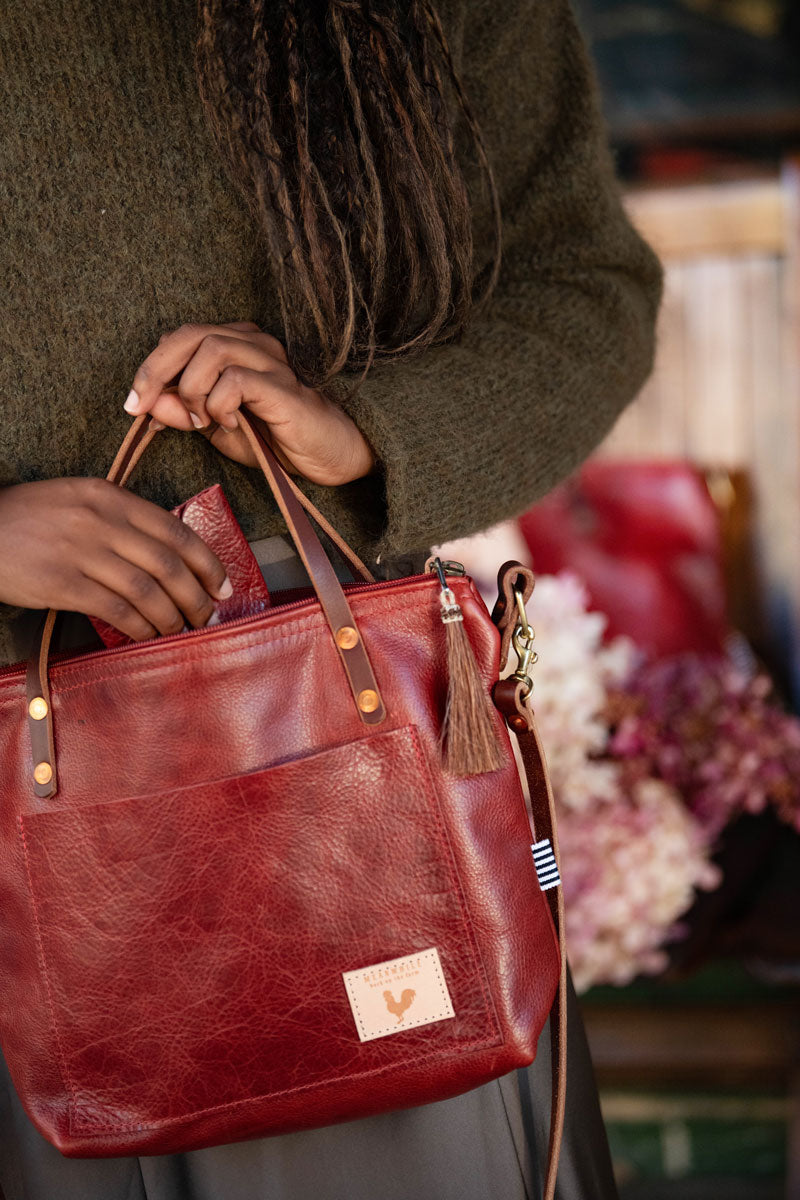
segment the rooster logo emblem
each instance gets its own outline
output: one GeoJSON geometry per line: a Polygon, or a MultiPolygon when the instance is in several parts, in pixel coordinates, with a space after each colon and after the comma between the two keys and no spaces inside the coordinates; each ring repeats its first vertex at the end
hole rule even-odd
{"type": "Polygon", "coordinates": [[[383,994],[388,1011],[397,1016],[398,1020],[398,1024],[402,1023],[406,1010],[411,1006],[416,994],[414,990],[410,989],[403,989],[399,1002],[395,1000],[392,991],[386,989],[383,994]]]}

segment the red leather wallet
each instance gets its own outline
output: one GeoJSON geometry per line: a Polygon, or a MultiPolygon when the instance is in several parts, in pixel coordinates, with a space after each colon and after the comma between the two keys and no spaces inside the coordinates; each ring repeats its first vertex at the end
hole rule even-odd
{"type": "MultiPolygon", "coordinates": [[[[270,606],[270,596],[256,559],[227,501],[220,485],[215,484],[190,498],[171,511],[198,534],[224,565],[233,588],[233,593],[229,599],[217,602],[217,619],[214,624],[257,614],[270,606]]],[[[115,647],[130,644],[132,639],[101,619],[90,618],[94,627],[106,646],[115,647]]]]}

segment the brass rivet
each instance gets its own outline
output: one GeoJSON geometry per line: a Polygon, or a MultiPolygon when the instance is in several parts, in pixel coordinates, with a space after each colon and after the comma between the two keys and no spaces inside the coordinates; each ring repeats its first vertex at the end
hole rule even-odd
{"type": "Polygon", "coordinates": [[[359,637],[357,630],[353,627],[349,626],[342,626],[336,633],[335,638],[337,645],[340,649],[347,650],[352,649],[358,643],[359,637]]]}
{"type": "Polygon", "coordinates": [[[35,720],[42,720],[47,716],[48,710],[48,706],[43,697],[34,697],[29,704],[29,714],[35,720]]]}
{"type": "Polygon", "coordinates": [[[380,705],[380,700],[377,692],[371,689],[364,689],[359,694],[357,700],[358,706],[361,712],[370,713],[376,711],[380,705]]]}
{"type": "Polygon", "coordinates": [[[49,763],[43,761],[37,764],[34,770],[34,778],[37,783],[43,785],[47,784],[52,780],[53,772],[49,763]]]}

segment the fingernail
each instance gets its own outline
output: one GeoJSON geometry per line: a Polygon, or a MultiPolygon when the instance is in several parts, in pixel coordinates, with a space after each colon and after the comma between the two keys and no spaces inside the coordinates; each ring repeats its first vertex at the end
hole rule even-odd
{"type": "Polygon", "coordinates": [[[236,431],[238,427],[238,421],[236,417],[232,417],[228,418],[230,423],[226,424],[221,422],[221,428],[226,432],[232,433],[236,431]]]}
{"type": "Polygon", "coordinates": [[[128,395],[124,403],[124,410],[130,414],[134,414],[138,412],[140,402],[140,398],[135,390],[131,390],[128,395]]]}
{"type": "Polygon", "coordinates": [[[231,597],[233,593],[233,587],[230,580],[227,576],[216,593],[216,599],[225,600],[231,597]]]}
{"type": "Polygon", "coordinates": [[[205,423],[195,412],[190,412],[190,416],[193,424],[196,429],[201,429],[205,427],[205,423]]]}
{"type": "Polygon", "coordinates": [[[166,426],[161,422],[154,418],[151,418],[149,429],[155,432],[163,430],[166,426]]]}

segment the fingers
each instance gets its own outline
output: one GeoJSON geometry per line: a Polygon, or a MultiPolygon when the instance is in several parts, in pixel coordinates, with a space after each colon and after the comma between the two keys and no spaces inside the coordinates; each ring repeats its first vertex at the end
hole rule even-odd
{"type": "Polygon", "coordinates": [[[83,568],[89,592],[81,597],[82,609],[107,621],[136,640],[155,636],[179,633],[188,624],[195,628],[205,627],[215,615],[215,602],[180,556],[162,542],[132,529],[117,544],[117,549],[101,548],[83,568]]]}
{"type": "Polygon", "coordinates": [[[168,512],[99,478],[66,478],[19,485],[0,490],[0,558],[4,562],[2,599],[29,608],[54,608],[87,613],[107,621],[136,640],[179,631],[187,624],[200,628],[215,621],[215,601],[228,599],[233,591],[224,566],[192,529],[168,512]]]}
{"type": "MultiPolygon", "coordinates": [[[[89,494],[97,526],[90,555],[82,556],[82,572],[88,579],[116,597],[116,614],[124,623],[98,613],[135,639],[180,632],[187,623],[196,628],[206,626],[215,614],[215,600],[227,599],[233,592],[223,564],[195,532],[175,516],[132,494],[98,481],[100,488],[89,494]]],[[[106,595],[102,600],[106,612],[111,601],[106,595]]]]}
{"type": "MultiPolygon", "coordinates": [[[[205,338],[185,368],[178,383],[178,394],[197,429],[207,426],[212,419],[205,401],[226,368],[235,364],[255,370],[267,370],[274,362],[262,347],[230,333],[217,332],[205,338]]],[[[224,427],[229,430],[238,424],[233,417],[224,427]]]]}
{"type": "Polygon", "coordinates": [[[150,410],[152,417],[167,426],[184,431],[193,430],[195,426],[183,401],[176,391],[161,393],[150,410]]]}
{"type": "MultiPolygon", "coordinates": [[[[126,497],[126,517],[132,529],[157,543],[157,549],[144,554],[139,540],[130,534],[122,545],[131,560],[148,569],[153,568],[157,579],[169,589],[173,586],[179,588],[178,595],[189,597],[188,584],[181,568],[191,573],[210,597],[218,600],[227,599],[231,594],[231,586],[224,566],[217,557],[192,529],[174,515],[130,493],[124,493],[126,497]]],[[[188,617],[192,615],[184,609],[188,617]]]]}
{"type": "Polygon", "coordinates": [[[260,330],[259,326],[252,322],[244,321],[233,322],[226,323],[220,328],[228,328],[232,329],[258,333],[260,330]]]}
{"type": "Polygon", "coordinates": [[[201,628],[207,624],[215,612],[215,602],[178,555],[165,547],[163,543],[133,531],[126,540],[124,559],[117,556],[107,564],[113,571],[113,580],[96,576],[101,583],[114,584],[119,592],[135,606],[138,612],[161,633],[179,633],[187,623],[196,628],[201,628]]]}
{"type": "Polygon", "coordinates": [[[124,406],[126,411],[135,415],[151,412],[156,401],[163,391],[183,369],[212,327],[207,325],[187,324],[163,339],[139,367],[134,377],[132,387],[124,406]]]}
{"type": "Polygon", "coordinates": [[[227,325],[188,324],[162,338],[156,348],[144,361],[135,374],[132,387],[124,406],[130,414],[151,413],[164,423],[182,429],[203,427],[209,423],[203,400],[226,365],[239,362],[246,366],[255,366],[258,361],[267,364],[272,360],[286,364],[286,352],[278,340],[262,332],[251,322],[233,322],[227,325]],[[183,403],[183,413],[178,409],[175,399],[166,399],[163,392],[177,379],[179,395],[183,403]]]}
{"type": "Polygon", "coordinates": [[[112,588],[107,587],[85,576],[80,582],[79,591],[79,611],[106,622],[127,636],[137,641],[145,640],[157,636],[157,629],[139,613],[132,604],[112,588]]]}
{"type": "MultiPolygon", "coordinates": [[[[147,572],[137,567],[126,558],[109,551],[97,557],[91,566],[89,578],[95,583],[115,594],[119,602],[117,606],[120,615],[124,616],[126,608],[132,609],[142,629],[148,627],[163,635],[180,633],[186,623],[181,612],[155,578],[147,572]]],[[[112,619],[111,623],[120,628],[118,621],[112,619]]]]}
{"type": "Polygon", "coordinates": [[[211,418],[228,432],[236,428],[237,422],[235,414],[242,404],[248,403],[258,406],[258,415],[275,429],[289,420],[291,407],[287,395],[287,382],[280,369],[270,373],[238,364],[224,368],[207,397],[206,408],[211,418]]]}

